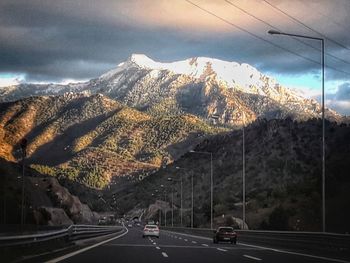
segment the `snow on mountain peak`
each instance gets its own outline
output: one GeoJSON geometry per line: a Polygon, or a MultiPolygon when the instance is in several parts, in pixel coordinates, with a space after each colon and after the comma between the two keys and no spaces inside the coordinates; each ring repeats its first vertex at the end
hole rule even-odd
{"type": "Polygon", "coordinates": [[[147,68],[153,68],[155,65],[157,63],[145,55],[143,54],[132,54],[128,59],[127,61],[130,62],[137,64],[139,66],[147,68]]]}
{"type": "Polygon", "coordinates": [[[143,69],[149,69],[154,70],[156,74],[151,75],[158,76],[158,71],[165,70],[169,71],[175,74],[181,74],[196,78],[205,78],[210,75],[215,77],[218,81],[225,82],[227,86],[231,88],[240,89],[245,92],[253,93],[264,94],[263,87],[266,86],[266,82],[267,80],[270,87],[274,87],[276,83],[274,79],[267,77],[261,73],[256,68],[244,63],[240,64],[236,62],[232,62],[206,57],[195,57],[184,60],[167,63],[168,62],[159,62],[155,61],[143,54],[132,54],[126,61],[119,64],[117,68],[108,72],[100,77],[100,79],[108,79],[113,78],[113,75],[131,67],[137,67],[143,69]],[[255,87],[253,91],[251,88],[255,87]]]}

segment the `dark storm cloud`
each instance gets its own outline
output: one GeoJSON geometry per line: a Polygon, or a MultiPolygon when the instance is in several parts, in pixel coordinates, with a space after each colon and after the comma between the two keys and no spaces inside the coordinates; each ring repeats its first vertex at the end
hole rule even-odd
{"type": "MultiPolygon", "coordinates": [[[[290,74],[301,74],[320,71],[320,52],[292,39],[271,36],[266,33],[269,28],[253,24],[250,29],[245,20],[240,26],[248,28],[253,33],[300,55],[296,56],[282,49],[248,35],[196,9],[184,1],[173,1],[174,8],[170,10],[169,17],[162,15],[162,6],[171,4],[160,1],[109,1],[105,0],[99,1],[82,0],[72,1],[6,0],[0,2],[0,72],[26,73],[28,80],[54,81],[65,78],[79,79],[95,77],[110,69],[133,53],[144,53],[155,60],[169,61],[198,56],[205,56],[251,64],[263,71],[290,74]],[[176,9],[175,5],[183,5],[183,9],[176,9]]],[[[197,1],[201,4],[208,3],[208,8],[231,21],[234,10],[222,1],[197,1]]],[[[330,25],[335,23],[328,19],[324,26],[333,38],[346,42],[349,38],[344,35],[344,30],[338,26],[335,31],[330,25]]],[[[326,42],[327,52],[350,60],[350,53],[331,42],[326,42]]],[[[327,57],[326,64],[337,68],[350,73],[350,65],[327,57]]],[[[327,79],[348,79],[349,75],[328,69],[327,79]]],[[[273,19],[272,13],[276,16],[270,9],[264,19],[273,19]]],[[[319,44],[311,41],[309,45],[319,48],[319,44]]],[[[318,1],[328,7],[330,2],[318,1]]],[[[277,5],[287,1],[272,1],[277,5]]],[[[321,29],[323,25],[316,24],[317,29],[321,29]]],[[[259,6],[259,1],[252,1],[252,3],[259,6]]],[[[297,32],[299,28],[292,28],[292,31],[297,32]]],[[[339,21],[344,25],[348,21],[339,21]]]]}
{"type": "Polygon", "coordinates": [[[328,106],[340,113],[345,115],[349,115],[350,117],[350,83],[346,82],[338,86],[337,92],[329,94],[326,95],[327,101],[328,106]]]}
{"type": "Polygon", "coordinates": [[[350,83],[345,83],[341,85],[338,88],[338,90],[335,95],[335,99],[349,100],[350,102],[350,83]]]}

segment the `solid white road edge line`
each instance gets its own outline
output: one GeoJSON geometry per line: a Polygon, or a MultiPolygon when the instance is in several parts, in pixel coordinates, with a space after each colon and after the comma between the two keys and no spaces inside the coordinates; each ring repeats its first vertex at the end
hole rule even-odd
{"type": "MultiPolygon", "coordinates": [[[[256,248],[273,251],[276,252],[290,254],[307,257],[319,259],[332,261],[333,262],[346,263],[350,263],[350,261],[325,257],[317,256],[309,254],[305,254],[296,252],[294,252],[283,250],[276,249],[268,247],[259,246],[247,244],[245,243],[237,242],[238,246],[239,245],[256,248]]],[[[162,230],[165,231],[170,232],[186,236],[195,238],[209,240],[213,240],[210,238],[187,234],[176,232],[171,231],[167,230],[162,230]]]]}
{"type": "Polygon", "coordinates": [[[74,256],[78,254],[82,253],[86,251],[104,244],[116,239],[117,239],[125,235],[130,231],[127,230],[129,229],[124,226],[124,227],[126,230],[126,232],[122,233],[122,234],[112,238],[106,240],[90,246],[84,248],[70,253],[62,256],[45,262],[46,263],[54,263],[59,262],[66,259],[74,256]]]}
{"type": "Polygon", "coordinates": [[[327,261],[337,262],[342,263],[350,263],[350,261],[343,260],[339,259],[330,258],[326,257],[318,256],[307,254],[296,252],[289,251],[276,249],[265,247],[253,245],[251,245],[243,243],[238,243],[241,245],[251,247],[268,250],[273,251],[279,253],[289,254],[301,256],[313,258],[319,259],[327,261]]]}
{"type": "Polygon", "coordinates": [[[168,255],[164,252],[162,252],[163,257],[168,257],[168,255]]]}
{"type": "Polygon", "coordinates": [[[258,261],[261,261],[262,259],[255,257],[247,255],[243,255],[244,257],[258,261]]]}

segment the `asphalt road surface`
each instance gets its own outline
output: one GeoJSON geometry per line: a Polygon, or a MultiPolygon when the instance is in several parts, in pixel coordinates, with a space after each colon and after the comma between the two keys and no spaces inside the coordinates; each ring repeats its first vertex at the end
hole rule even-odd
{"type": "Polygon", "coordinates": [[[311,262],[315,263],[326,262],[349,262],[347,261],[321,257],[314,255],[303,254],[271,249],[239,243],[239,238],[237,246],[226,243],[213,244],[211,240],[179,233],[170,232],[161,230],[160,234],[160,238],[142,238],[142,227],[134,227],[129,229],[122,236],[116,237],[76,251],[51,260],[46,262],[55,263],[53,262],[75,263],[82,262],[86,263],[93,262],[110,263],[108,262],[134,263],[141,263],[145,262],[150,263],[164,262],[193,263],[198,262],[203,263],[230,262],[241,263],[268,262],[297,263],[311,262]]]}

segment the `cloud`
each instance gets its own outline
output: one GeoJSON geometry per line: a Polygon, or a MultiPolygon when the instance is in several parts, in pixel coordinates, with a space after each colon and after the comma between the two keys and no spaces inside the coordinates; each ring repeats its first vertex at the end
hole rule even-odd
{"type": "Polygon", "coordinates": [[[350,102],[350,82],[345,82],[347,83],[344,83],[339,86],[337,91],[335,95],[335,99],[344,100],[349,100],[350,102]]]}
{"type": "MultiPolygon", "coordinates": [[[[1,0],[0,5],[0,72],[11,72],[26,75],[28,80],[40,79],[45,80],[82,79],[96,77],[127,58],[132,53],[144,53],[156,60],[169,61],[198,56],[208,56],[226,60],[249,63],[263,71],[279,74],[319,74],[320,66],[320,45],[315,41],[305,41],[306,45],[288,37],[272,36],[265,33],[271,28],[224,1],[193,0],[191,1],[239,27],[230,25],[185,1],[139,0],[118,1],[112,0],[41,1],[37,0],[1,0]],[[300,56],[288,53],[287,48],[300,56]],[[237,27],[243,28],[251,33],[244,32],[237,27]]],[[[330,1],[319,0],[309,1],[268,0],[273,4],[331,38],[350,47],[350,34],[346,28],[350,21],[350,5],[346,0],[330,1]]],[[[259,0],[232,2],[262,20],[285,31],[311,35],[315,34],[292,21],[284,15],[259,0]]],[[[327,39],[326,52],[349,62],[345,63],[330,56],[326,56],[326,65],[350,72],[350,51],[340,47],[327,39]]],[[[328,80],[336,79],[347,80],[349,75],[335,71],[328,67],[326,76],[328,80]]]]}
{"type": "Polygon", "coordinates": [[[349,115],[350,115],[350,82],[346,82],[338,86],[338,90],[335,93],[331,94],[327,94],[326,98],[327,98],[326,104],[331,108],[335,109],[337,111],[342,114],[349,115]]]}

